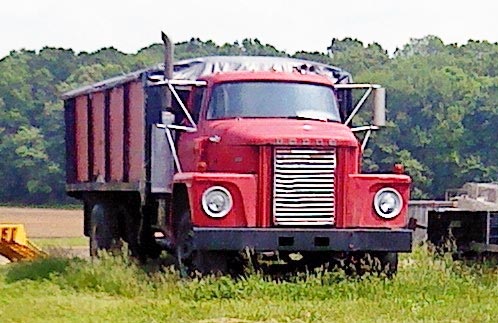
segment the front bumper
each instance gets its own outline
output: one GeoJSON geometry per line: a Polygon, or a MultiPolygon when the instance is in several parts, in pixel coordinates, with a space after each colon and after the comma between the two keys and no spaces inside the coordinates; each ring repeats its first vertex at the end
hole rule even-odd
{"type": "Polygon", "coordinates": [[[412,230],[406,229],[389,230],[385,229],[328,229],[294,228],[290,229],[278,228],[194,228],[193,240],[195,248],[199,250],[242,250],[247,247],[259,251],[327,251],[344,252],[367,251],[394,252],[410,252],[412,245],[412,230]]]}

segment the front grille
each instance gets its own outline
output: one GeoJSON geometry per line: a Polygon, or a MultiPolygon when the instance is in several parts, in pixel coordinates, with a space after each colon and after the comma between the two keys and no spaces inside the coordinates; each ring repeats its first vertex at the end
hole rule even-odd
{"type": "Polygon", "coordinates": [[[335,182],[336,148],[319,149],[301,148],[276,148],[274,152],[274,170],[273,207],[275,225],[333,225],[335,212],[335,182]]]}

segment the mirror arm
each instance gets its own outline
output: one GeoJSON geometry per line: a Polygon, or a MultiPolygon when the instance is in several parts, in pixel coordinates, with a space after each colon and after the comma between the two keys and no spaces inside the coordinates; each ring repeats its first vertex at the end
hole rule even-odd
{"type": "Polygon", "coordinates": [[[369,126],[364,126],[352,128],[351,130],[353,133],[356,132],[366,131],[365,137],[364,137],[361,145],[362,151],[365,149],[368,142],[373,131],[381,129],[380,128],[380,127],[373,125],[367,125],[369,126]]]}
{"type": "Polygon", "coordinates": [[[170,130],[169,127],[166,127],[165,132],[173,157],[178,173],[182,173],[182,171],[180,163],[172,135],[170,130]]]}
{"type": "Polygon", "coordinates": [[[365,149],[372,132],[372,129],[369,129],[366,133],[361,146],[362,151],[366,150],[365,149]]]}
{"type": "Polygon", "coordinates": [[[345,125],[348,125],[367,99],[372,92],[373,91],[372,87],[371,87],[367,89],[367,90],[364,94],[351,113],[348,117],[346,121],[345,120],[345,125]]]}
{"type": "Polygon", "coordinates": [[[179,104],[183,112],[190,124],[193,129],[197,130],[197,127],[188,110],[185,106],[175,89],[172,84],[168,82],[168,87],[171,92],[172,93],[179,104]]]}

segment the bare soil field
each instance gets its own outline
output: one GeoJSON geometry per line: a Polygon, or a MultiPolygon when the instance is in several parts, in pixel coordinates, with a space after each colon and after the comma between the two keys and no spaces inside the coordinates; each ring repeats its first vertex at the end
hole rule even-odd
{"type": "Polygon", "coordinates": [[[71,210],[32,208],[10,207],[0,207],[0,223],[15,223],[24,224],[29,238],[50,238],[73,237],[79,237],[83,236],[83,210],[71,210]]]}
{"type": "MultiPolygon", "coordinates": [[[[83,237],[83,210],[70,210],[39,208],[7,207],[0,207],[0,223],[11,223],[24,225],[29,239],[71,238],[83,237]]],[[[87,244],[80,246],[68,246],[62,245],[55,248],[50,247],[48,249],[42,248],[50,254],[54,253],[60,255],[74,256],[86,258],[89,254],[87,244]]],[[[0,265],[7,262],[0,254],[0,265]]]]}

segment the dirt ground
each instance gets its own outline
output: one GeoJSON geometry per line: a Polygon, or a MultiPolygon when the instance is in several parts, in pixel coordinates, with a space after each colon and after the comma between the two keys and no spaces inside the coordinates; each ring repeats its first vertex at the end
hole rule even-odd
{"type": "MultiPolygon", "coordinates": [[[[6,207],[0,207],[0,223],[5,223],[24,224],[27,235],[29,239],[38,238],[62,238],[83,237],[83,210],[71,210],[32,208],[6,207]]],[[[88,246],[81,246],[79,247],[61,247],[56,250],[44,250],[50,254],[54,251],[59,255],[63,254],[72,257],[78,257],[87,258],[89,254],[88,246]]],[[[0,265],[10,262],[0,254],[0,265]]]]}
{"type": "Polygon", "coordinates": [[[17,223],[24,224],[29,238],[48,238],[71,237],[79,237],[83,236],[83,210],[77,210],[43,209],[33,208],[0,207],[0,223],[17,223]]]}

